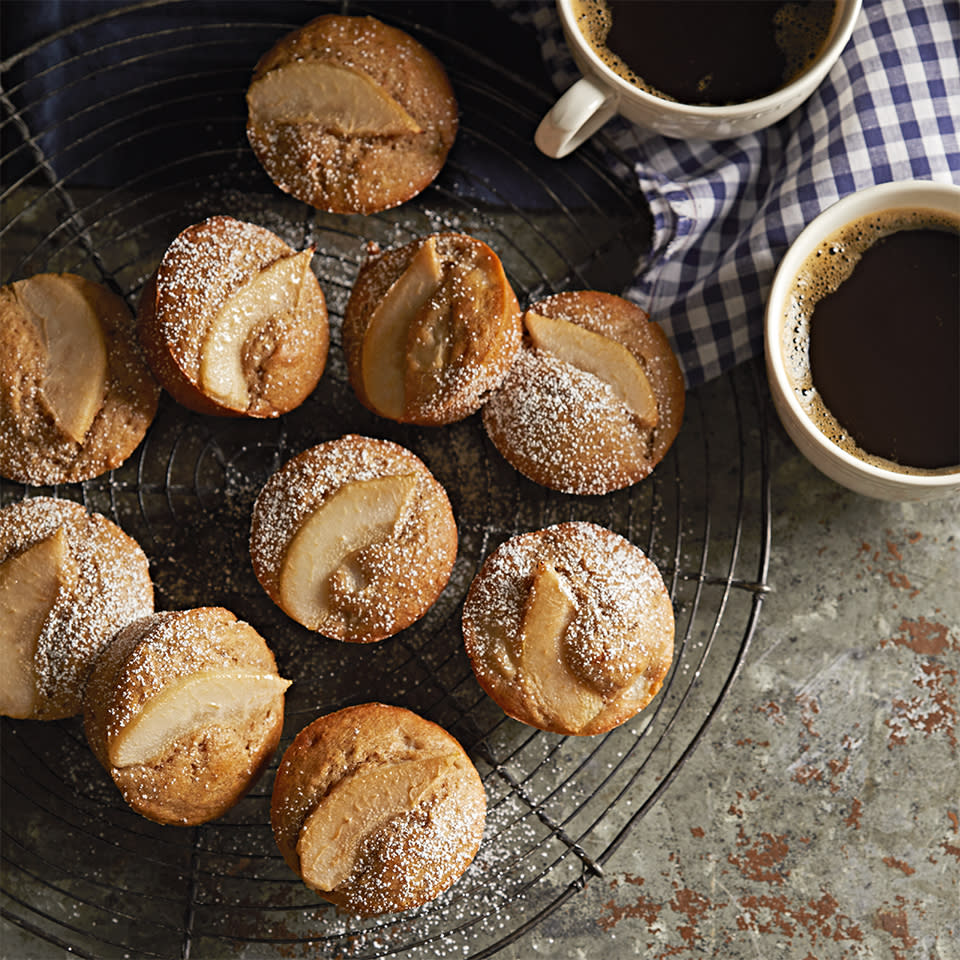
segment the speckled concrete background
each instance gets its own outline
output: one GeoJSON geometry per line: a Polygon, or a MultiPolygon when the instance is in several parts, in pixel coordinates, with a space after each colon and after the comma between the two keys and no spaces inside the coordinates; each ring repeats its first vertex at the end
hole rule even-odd
{"type": "Polygon", "coordinates": [[[801,457],[777,425],[772,437],[773,539],[769,596],[742,672],[701,746],[663,797],[608,864],[607,874],[501,957],[548,957],[757,960],[957,960],[960,956],[960,768],[958,719],[960,659],[960,498],[922,505],[884,503],[853,495],[820,475],[801,457]]]}

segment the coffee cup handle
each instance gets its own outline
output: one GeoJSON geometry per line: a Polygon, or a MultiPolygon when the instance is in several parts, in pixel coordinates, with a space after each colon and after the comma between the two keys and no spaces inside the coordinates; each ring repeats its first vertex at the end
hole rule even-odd
{"type": "Polygon", "coordinates": [[[617,95],[590,77],[582,77],[565,92],[542,119],[535,133],[535,144],[545,154],[553,158],[561,158],[573,151],[600,129],[617,111],[617,95]]]}

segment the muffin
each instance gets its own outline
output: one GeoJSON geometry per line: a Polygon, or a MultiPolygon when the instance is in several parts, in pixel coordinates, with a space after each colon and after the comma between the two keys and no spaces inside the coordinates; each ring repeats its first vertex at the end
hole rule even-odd
{"type": "Polygon", "coordinates": [[[214,216],[183,230],[168,247],[154,276],[146,283],[138,308],[138,330],[148,361],[161,385],[181,404],[202,414],[274,418],[299,406],[317,385],[325,366],[329,342],[329,325],[324,295],[311,268],[312,247],[298,253],[270,230],[226,216],[214,216]]]}
{"type": "Polygon", "coordinates": [[[160,391],[142,355],[131,313],[124,301],[105,287],[74,274],[41,274],[0,287],[0,475],[30,485],[48,485],[89,480],[121,465],[139,445],[156,413],[160,391]]]}
{"type": "Polygon", "coordinates": [[[636,546],[610,530],[591,523],[568,522],[517,536],[505,542],[488,557],[470,587],[463,609],[462,625],[466,651],[481,687],[514,719],[548,732],[577,735],[602,734],[632,717],[654,698],[669,671],[673,655],[674,620],[672,604],[656,566],[636,546]]]}
{"type": "Polygon", "coordinates": [[[294,620],[331,639],[365,643],[388,638],[420,618],[437,599],[449,579],[457,549],[457,531],[447,494],[420,459],[408,449],[386,440],[349,435],[310,448],[288,462],[267,481],[254,504],[250,544],[254,572],[270,598],[294,620]]]}
{"type": "Polygon", "coordinates": [[[376,414],[400,422],[437,426],[460,420],[476,411],[505,376],[521,345],[520,309],[497,254],[483,242],[462,234],[443,233],[422,238],[385,253],[373,246],[354,284],[344,317],[343,344],[351,383],[359,400],[376,414]]]}
{"type": "Polygon", "coordinates": [[[484,829],[486,801],[480,776],[459,743],[441,727],[403,708],[368,702],[323,716],[301,730],[285,753],[275,779],[271,810],[274,836],[286,863],[314,892],[348,912],[363,916],[408,910],[432,900],[462,875],[478,851],[484,829]]]}
{"type": "Polygon", "coordinates": [[[249,144],[268,175],[280,189],[324,212],[368,214],[397,206],[421,192],[438,174],[457,135],[457,103],[444,69],[434,56],[412,37],[373,18],[327,14],[281,38],[257,63],[247,94],[249,144]]]}
{"type": "Polygon", "coordinates": [[[258,632],[223,608],[210,607],[153,614],[127,625],[104,650],[94,665],[84,695],[85,732],[92,750],[117,785],[128,805],[142,816],[162,824],[196,825],[219,817],[238,802],[264,770],[279,743],[284,717],[284,693],[290,682],[279,677],[273,655],[258,632]]]}
{"type": "Polygon", "coordinates": [[[82,710],[83,685],[97,656],[120,628],[154,610],[154,597],[147,559],[138,544],[110,520],[71,501],[46,496],[17,502],[0,511],[0,714],[21,719],[53,720],[73,716],[82,710]]]}
{"type": "Polygon", "coordinates": [[[685,400],[683,375],[665,334],[642,309],[617,296],[595,291],[560,293],[533,305],[524,315],[525,345],[505,378],[483,409],[484,428],[496,448],[515,469],[539,484],[568,494],[602,494],[634,484],[648,475],[666,454],[681,426],[685,400]]]}

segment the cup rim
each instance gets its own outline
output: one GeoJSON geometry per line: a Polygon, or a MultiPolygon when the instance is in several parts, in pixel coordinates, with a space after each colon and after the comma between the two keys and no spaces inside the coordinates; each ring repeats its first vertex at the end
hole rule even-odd
{"type": "Polygon", "coordinates": [[[610,67],[600,58],[575,24],[571,0],[555,0],[561,13],[561,21],[568,43],[590,58],[592,64],[599,69],[605,80],[613,84],[619,92],[651,105],[668,104],[677,115],[692,118],[734,119],[759,113],[778,106],[792,93],[804,87],[821,69],[825,73],[839,57],[850,38],[862,5],[862,0],[837,0],[841,5],[838,23],[833,35],[815,60],[788,84],[762,97],[737,103],[721,105],[695,105],[654,95],[628,81],[610,67]]]}
{"type": "Polygon", "coordinates": [[[927,180],[905,180],[878,184],[850,193],[826,207],[793,240],[777,267],[766,303],[764,322],[764,345],[767,371],[777,398],[785,404],[807,439],[812,442],[825,457],[849,468],[862,476],[907,488],[939,488],[960,487],[960,466],[942,468],[944,472],[908,473],[884,468],[857,458],[826,437],[811,419],[797,399],[786,371],[781,333],[784,300],[799,268],[818,243],[846,224],[874,212],[926,203],[932,206],[932,199],[937,196],[940,208],[960,210],[960,185],[950,182],[927,180]]]}

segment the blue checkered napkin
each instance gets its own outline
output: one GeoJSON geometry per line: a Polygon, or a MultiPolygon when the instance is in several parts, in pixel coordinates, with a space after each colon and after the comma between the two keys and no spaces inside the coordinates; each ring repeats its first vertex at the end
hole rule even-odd
{"type": "MultiPolygon", "coordinates": [[[[762,312],[775,269],[790,242],[812,218],[842,196],[877,183],[916,178],[960,183],[960,5],[954,0],[866,0],[849,45],[822,85],[806,103],[774,128],[726,142],[682,141],[653,135],[618,117],[605,127],[632,167],[611,159],[620,177],[636,177],[654,216],[653,246],[624,294],[647,310],[670,334],[690,387],[712,378],[734,365],[762,353],[762,312]]],[[[568,88],[579,76],[565,46],[553,3],[541,1],[506,5],[516,20],[534,25],[558,91],[568,88]]]]}

